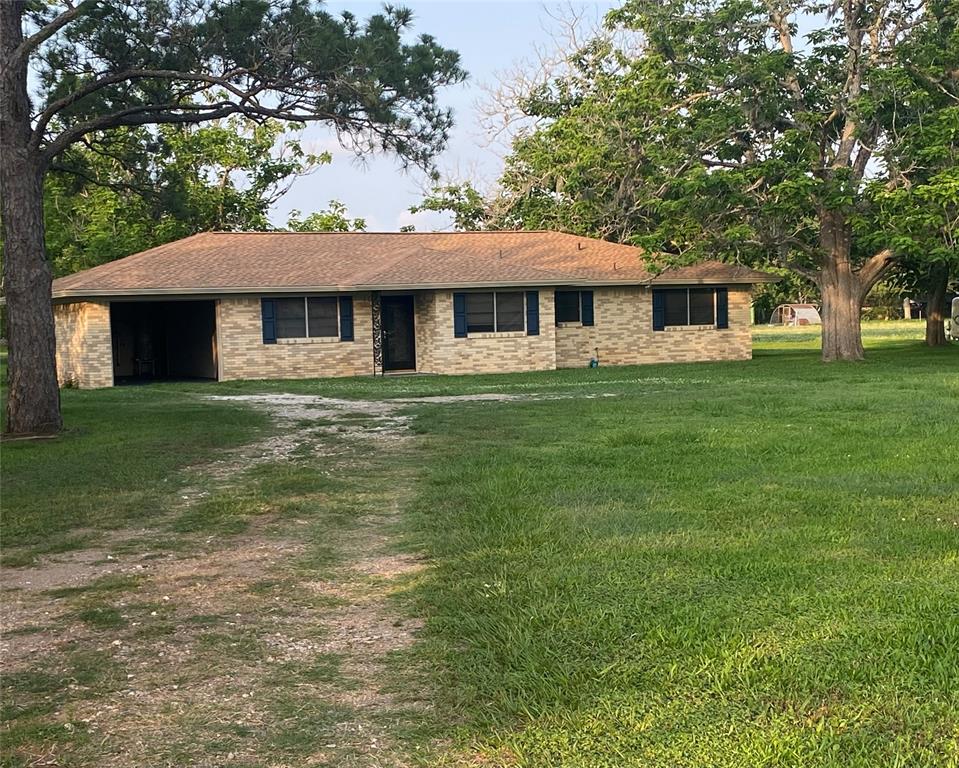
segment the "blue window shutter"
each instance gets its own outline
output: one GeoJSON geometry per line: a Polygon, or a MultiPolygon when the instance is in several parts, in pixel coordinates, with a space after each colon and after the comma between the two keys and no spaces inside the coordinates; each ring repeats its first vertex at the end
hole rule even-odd
{"type": "Polygon", "coordinates": [[[339,303],[340,325],[340,341],[354,341],[354,327],[353,296],[339,296],[339,303]]]}
{"type": "Polygon", "coordinates": [[[726,329],[729,327],[728,312],[728,290],[726,287],[716,288],[716,325],[718,329],[726,329]]]}
{"type": "Polygon", "coordinates": [[[539,291],[526,291],[526,317],[527,335],[532,336],[536,336],[540,334],[539,325],[539,301],[538,303],[539,291]]]}
{"type": "Polygon", "coordinates": [[[594,326],[593,291],[580,291],[581,311],[581,321],[583,326],[594,326]]]}
{"type": "Polygon", "coordinates": [[[652,293],[652,301],[653,309],[652,313],[653,327],[653,331],[663,331],[665,328],[665,296],[663,292],[654,289],[652,293]]]}
{"type": "Polygon", "coordinates": [[[276,328],[275,301],[271,299],[261,299],[261,311],[263,338],[263,344],[276,344],[276,328]]]}
{"type": "Polygon", "coordinates": [[[453,300],[454,326],[454,337],[459,338],[463,338],[467,337],[466,294],[461,293],[453,293],[453,300]]]}

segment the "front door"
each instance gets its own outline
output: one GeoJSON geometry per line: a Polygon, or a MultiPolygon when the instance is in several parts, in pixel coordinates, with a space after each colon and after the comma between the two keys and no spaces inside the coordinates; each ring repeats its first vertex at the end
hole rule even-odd
{"type": "Polygon", "coordinates": [[[415,346],[414,301],[412,296],[382,296],[381,301],[383,340],[383,371],[408,370],[415,370],[415,346]]]}

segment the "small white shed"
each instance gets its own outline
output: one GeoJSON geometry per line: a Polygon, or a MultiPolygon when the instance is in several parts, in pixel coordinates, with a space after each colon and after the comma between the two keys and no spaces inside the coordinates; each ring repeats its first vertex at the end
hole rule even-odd
{"type": "Polygon", "coordinates": [[[811,325],[820,325],[822,321],[817,307],[812,304],[782,304],[773,309],[768,325],[798,326],[811,325]]]}

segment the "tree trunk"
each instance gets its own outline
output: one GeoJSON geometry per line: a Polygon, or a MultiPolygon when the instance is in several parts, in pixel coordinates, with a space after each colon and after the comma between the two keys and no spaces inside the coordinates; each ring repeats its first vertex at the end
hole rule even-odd
{"type": "Polygon", "coordinates": [[[933,266],[929,280],[929,288],[927,296],[926,324],[925,341],[929,347],[943,346],[947,344],[944,325],[946,297],[949,275],[948,266],[944,263],[933,266]]]}
{"type": "Polygon", "coordinates": [[[827,362],[839,360],[863,360],[864,354],[861,337],[861,307],[863,296],[861,281],[850,264],[851,240],[851,228],[840,213],[832,211],[821,211],[820,216],[821,227],[820,234],[821,246],[827,255],[819,276],[822,305],[822,361],[827,362]]]}
{"type": "Polygon", "coordinates": [[[13,53],[22,39],[21,18],[23,3],[0,0],[0,214],[3,220],[3,268],[6,299],[9,352],[8,369],[7,431],[14,434],[57,432],[62,427],[55,357],[55,337],[51,298],[51,269],[45,253],[43,215],[43,163],[38,153],[29,148],[31,132],[26,59],[14,59],[13,53]]]}
{"type": "Polygon", "coordinates": [[[824,362],[840,360],[864,360],[864,352],[861,335],[861,309],[863,296],[861,282],[847,260],[831,260],[823,269],[819,279],[822,301],[822,358],[824,362]]]}
{"type": "Polygon", "coordinates": [[[826,256],[819,273],[818,280],[822,301],[822,361],[827,362],[840,360],[855,361],[864,359],[861,328],[861,308],[866,295],[893,263],[893,251],[884,249],[867,259],[858,270],[854,270],[850,261],[852,246],[852,229],[841,213],[833,211],[820,211],[820,244],[826,256]]]}

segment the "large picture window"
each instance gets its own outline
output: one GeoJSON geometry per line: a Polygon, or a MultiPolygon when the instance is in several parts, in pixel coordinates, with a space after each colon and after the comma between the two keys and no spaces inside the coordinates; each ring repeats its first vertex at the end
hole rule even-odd
{"type": "Polygon", "coordinates": [[[716,289],[711,287],[705,288],[698,287],[694,288],[654,289],[654,315],[660,315],[659,324],[663,326],[711,326],[717,323],[716,300],[716,289]]]}
{"type": "Polygon", "coordinates": [[[297,297],[275,299],[276,327],[276,339],[293,338],[335,337],[339,334],[338,323],[337,299],[333,297],[297,297]]]}
{"type": "Polygon", "coordinates": [[[524,331],[524,296],[522,292],[480,292],[465,294],[466,318],[466,327],[467,333],[518,331],[524,331]]]}

